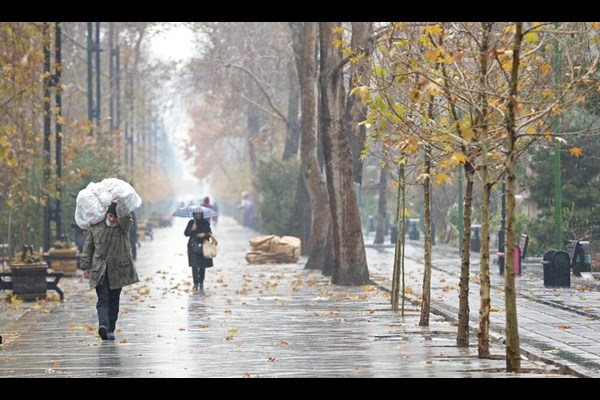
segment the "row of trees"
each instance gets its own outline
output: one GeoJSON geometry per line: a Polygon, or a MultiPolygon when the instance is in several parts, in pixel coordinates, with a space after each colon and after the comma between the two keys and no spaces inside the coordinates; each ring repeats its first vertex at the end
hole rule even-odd
{"type": "MultiPolygon", "coordinates": [[[[254,195],[261,205],[264,226],[303,238],[308,268],[322,270],[335,284],[360,285],[369,281],[360,210],[363,193],[376,193],[378,210],[376,242],[382,243],[387,211],[391,208],[400,233],[411,202],[418,203],[425,220],[425,259],[421,324],[429,324],[432,219],[448,217],[439,211],[463,203],[459,231],[469,232],[474,217],[482,224],[479,355],[488,357],[489,275],[492,194],[500,181],[506,180],[506,244],[516,242],[516,191],[538,201],[546,225],[551,220],[574,235],[593,235],[597,228],[594,211],[586,212],[597,193],[577,187],[567,193],[570,203],[548,202],[552,190],[542,169],[549,157],[565,161],[558,171],[571,165],[596,181],[593,150],[597,102],[597,24],[589,23],[308,23],[198,23],[189,25],[195,31],[200,54],[183,69],[162,66],[148,58],[145,45],[157,27],[148,23],[1,23],[0,170],[5,178],[0,183],[0,232],[10,244],[41,243],[43,232],[59,233],[55,225],[47,229],[41,209],[56,211],[55,201],[61,200],[63,226],[71,225],[76,193],[90,182],[114,175],[133,182],[147,204],[158,204],[174,192],[174,154],[158,118],[171,102],[166,82],[181,76],[174,87],[187,104],[192,127],[185,148],[195,160],[197,178],[208,179],[224,210],[235,205],[240,192],[254,182],[254,195]],[[519,184],[519,174],[541,177],[539,186],[519,184]],[[587,230],[570,229],[575,221],[584,221],[587,230]],[[563,207],[572,220],[561,224],[563,207]],[[42,135],[53,127],[53,135],[42,135]]],[[[505,290],[508,370],[520,370],[512,246],[506,246],[505,290]]],[[[462,237],[458,346],[468,346],[470,253],[468,235],[462,237]]],[[[399,235],[395,256],[393,306],[396,310],[401,296],[403,235],[399,235]]]]}
{"type": "MultiPolygon", "coordinates": [[[[425,223],[425,261],[421,325],[428,325],[430,298],[432,187],[442,194],[448,185],[464,185],[463,215],[459,230],[470,233],[474,200],[479,206],[476,214],[482,226],[481,267],[479,273],[482,286],[478,342],[480,357],[488,357],[491,196],[500,181],[506,182],[506,214],[505,243],[516,243],[516,200],[520,160],[523,173],[530,173],[531,148],[548,158],[548,151],[578,164],[588,156],[586,144],[598,126],[590,117],[590,98],[595,102],[597,89],[598,25],[591,23],[320,23],[260,24],[202,24],[196,27],[208,40],[202,42],[205,56],[193,63],[189,76],[202,84],[189,86],[218,126],[204,124],[207,113],[190,113],[196,122],[192,135],[204,136],[204,128],[212,132],[214,146],[248,138],[234,148],[247,150],[237,174],[251,174],[258,162],[296,157],[301,159],[294,212],[301,210],[305,222],[307,204],[312,216],[308,229],[289,223],[308,244],[307,268],[321,268],[336,284],[359,285],[369,281],[359,209],[365,159],[379,170],[378,241],[382,241],[382,227],[387,213],[388,177],[398,186],[396,214],[398,232],[403,232],[406,205],[420,185],[425,223]],[[300,147],[297,134],[298,113],[300,117],[300,147]],[[565,119],[578,121],[567,127],[565,119]]],[[[520,361],[512,245],[505,248],[505,289],[507,370],[519,371],[520,361]]],[[[469,342],[469,235],[463,235],[461,246],[460,304],[457,344],[466,347],[469,342]]],[[[393,301],[397,306],[402,259],[402,242],[397,243],[393,301]]],[[[220,157],[223,153],[210,152],[206,157],[220,157]]],[[[577,205],[596,197],[591,193],[577,205]]],[[[547,182],[551,180],[547,174],[539,178],[547,182]]],[[[544,192],[543,202],[552,197],[544,192]]]]}
{"type": "Polygon", "coordinates": [[[75,199],[78,192],[90,182],[109,177],[118,177],[133,183],[144,200],[148,214],[170,194],[168,171],[176,155],[171,150],[161,118],[164,109],[159,88],[167,70],[149,57],[148,40],[155,28],[152,23],[84,23],[2,22],[0,28],[0,173],[0,242],[9,244],[10,249],[26,244],[48,248],[48,239],[57,240],[63,234],[73,238],[75,199]],[[154,180],[143,179],[152,175],[154,180]]]}

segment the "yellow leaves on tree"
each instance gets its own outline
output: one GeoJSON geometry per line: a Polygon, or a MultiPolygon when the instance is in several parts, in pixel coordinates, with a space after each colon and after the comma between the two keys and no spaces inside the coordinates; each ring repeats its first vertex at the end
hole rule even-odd
{"type": "Polygon", "coordinates": [[[364,102],[366,102],[369,98],[369,87],[367,86],[356,86],[351,90],[350,95],[354,95],[358,97],[364,102]]]}
{"type": "Polygon", "coordinates": [[[424,27],[424,31],[434,37],[441,37],[442,33],[443,35],[443,30],[441,26],[438,24],[436,24],[432,26],[428,26],[424,27]]]}
{"type": "Polygon", "coordinates": [[[438,48],[425,51],[424,56],[425,60],[428,61],[432,66],[436,62],[438,58],[441,54],[441,48],[438,47],[438,48]]]}
{"type": "Polygon", "coordinates": [[[539,43],[539,35],[535,32],[529,32],[523,36],[523,39],[526,43],[531,44],[535,44],[539,43]]]}
{"type": "Polygon", "coordinates": [[[547,88],[543,90],[542,89],[541,94],[542,98],[553,98],[554,96],[554,91],[551,89],[547,88]]]}
{"type": "Polygon", "coordinates": [[[540,71],[542,74],[547,76],[548,75],[551,73],[552,69],[551,65],[547,63],[545,63],[540,66],[540,71]]]}
{"type": "Polygon", "coordinates": [[[552,113],[555,115],[561,115],[563,112],[562,108],[558,105],[555,105],[552,109],[552,113]]]}
{"type": "Polygon", "coordinates": [[[461,164],[465,164],[467,162],[467,158],[466,155],[461,152],[456,152],[452,154],[450,158],[452,162],[455,166],[457,166],[461,164]]]}
{"type": "Polygon", "coordinates": [[[450,177],[446,174],[442,172],[436,175],[435,178],[434,182],[439,185],[439,184],[443,184],[450,181],[450,177]]]}
{"type": "Polygon", "coordinates": [[[473,128],[468,127],[470,128],[465,128],[461,129],[461,136],[465,141],[469,142],[473,140],[474,137],[475,139],[476,133],[473,128]]]}
{"type": "Polygon", "coordinates": [[[581,148],[577,147],[573,147],[569,149],[569,154],[574,157],[578,158],[582,156],[583,155],[583,151],[581,148]]]}
{"type": "Polygon", "coordinates": [[[349,58],[349,61],[352,63],[357,63],[363,59],[366,55],[366,52],[362,51],[364,52],[359,52],[359,53],[349,58]]]}
{"type": "Polygon", "coordinates": [[[343,27],[340,25],[335,27],[332,30],[332,32],[339,35],[343,35],[345,31],[343,27]]]}

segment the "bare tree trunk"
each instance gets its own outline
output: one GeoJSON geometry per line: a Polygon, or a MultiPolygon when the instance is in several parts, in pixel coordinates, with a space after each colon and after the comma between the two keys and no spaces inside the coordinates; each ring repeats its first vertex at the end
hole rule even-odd
{"type": "Polygon", "coordinates": [[[520,349],[517,314],[514,265],[514,244],[516,240],[515,221],[516,168],[517,152],[515,147],[517,134],[515,127],[516,112],[515,108],[517,104],[520,51],[523,35],[521,22],[515,23],[516,27],[513,48],[513,57],[510,81],[510,97],[508,102],[506,118],[507,141],[506,182],[506,211],[507,215],[505,241],[505,295],[506,329],[506,358],[507,372],[520,372],[521,367],[520,360],[520,349]]]}
{"type": "Polygon", "coordinates": [[[290,234],[301,239],[301,255],[306,256],[310,254],[309,249],[312,227],[312,214],[310,198],[306,185],[303,171],[301,166],[297,180],[296,194],[294,204],[294,209],[291,218],[290,227],[290,234]]]}
{"type": "MultiPolygon", "coordinates": [[[[367,107],[358,96],[348,96],[346,100],[346,115],[344,121],[344,130],[349,138],[352,154],[353,176],[353,181],[362,184],[362,178],[363,162],[360,156],[364,146],[366,134],[366,128],[364,124],[358,124],[366,119],[367,111],[367,107]]],[[[368,53],[370,48],[370,42],[373,29],[372,22],[351,22],[352,30],[351,47],[357,54],[363,51],[368,53]]],[[[350,65],[349,77],[350,81],[350,88],[357,86],[367,85],[371,64],[364,59],[350,65]]]]}
{"type": "Polygon", "coordinates": [[[311,230],[309,237],[309,256],[305,268],[323,270],[332,257],[328,257],[328,252],[333,250],[328,244],[331,221],[331,215],[326,183],[322,176],[317,150],[317,99],[317,63],[316,59],[318,44],[318,22],[306,22],[290,24],[296,32],[294,36],[300,39],[297,47],[297,67],[300,79],[301,101],[301,128],[302,136],[300,152],[302,163],[302,173],[309,199],[312,217],[311,230]]]}
{"type": "Polygon", "coordinates": [[[490,358],[489,339],[489,322],[491,305],[490,290],[490,268],[489,264],[490,254],[489,206],[490,198],[491,184],[487,182],[489,178],[488,168],[484,165],[482,168],[482,175],[483,186],[481,204],[482,223],[481,228],[480,281],[480,301],[479,320],[478,343],[478,352],[479,358],[490,358]]]}
{"type": "Polygon", "coordinates": [[[320,76],[322,102],[321,107],[323,130],[323,143],[329,200],[333,226],[333,243],[335,260],[332,277],[332,283],[340,285],[362,285],[368,283],[369,276],[357,198],[354,187],[352,166],[347,162],[353,158],[348,138],[343,131],[343,123],[345,92],[343,78],[343,61],[341,53],[335,47],[333,42],[334,36],[332,29],[338,27],[341,23],[320,22],[321,71],[320,76]]]}
{"type": "Polygon", "coordinates": [[[478,352],[479,358],[490,358],[489,337],[489,322],[491,305],[490,290],[490,267],[489,263],[490,257],[490,221],[489,212],[490,194],[492,186],[489,180],[487,140],[488,134],[488,112],[487,85],[488,63],[489,37],[493,23],[485,22],[482,25],[482,35],[480,49],[480,93],[479,100],[480,114],[476,125],[480,127],[480,135],[482,146],[482,156],[483,160],[481,170],[482,187],[481,206],[481,237],[480,270],[480,301],[479,320],[478,343],[478,352]]]}
{"type": "MultiPolygon", "coordinates": [[[[464,208],[463,206],[464,213],[462,222],[463,226],[462,250],[461,255],[458,301],[458,327],[456,335],[456,345],[459,347],[469,347],[469,273],[470,261],[469,257],[470,253],[471,213],[472,214],[471,206],[473,201],[473,175],[475,172],[475,168],[468,159],[468,149],[466,145],[461,145],[461,150],[463,154],[467,155],[467,160],[464,165],[465,176],[467,180],[465,189],[464,208]]],[[[455,122],[456,128],[456,135],[461,137],[460,122],[455,103],[452,99],[452,94],[449,85],[449,79],[446,65],[442,63],[442,73],[445,79],[444,84],[445,94],[450,110],[451,115],[455,122]]]]}
{"type": "MultiPolygon", "coordinates": [[[[469,291],[470,248],[471,206],[472,206],[474,166],[468,159],[468,149],[466,145],[461,145],[461,152],[467,156],[467,160],[464,165],[465,176],[467,180],[464,199],[464,211],[462,224],[464,234],[462,239],[461,268],[459,282],[459,308],[458,312],[457,347],[469,347],[469,301],[468,297],[469,291]]],[[[445,94],[453,120],[455,121],[457,136],[462,137],[460,126],[460,121],[455,103],[452,99],[451,90],[449,86],[449,79],[445,63],[441,64],[442,72],[445,79],[444,86],[445,94]]]]}
{"type": "Polygon", "coordinates": [[[379,192],[378,199],[378,208],[377,223],[374,241],[374,244],[383,244],[387,222],[387,176],[388,172],[382,168],[380,171],[379,192]]]}
{"type": "MultiPolygon", "coordinates": [[[[423,280],[421,313],[419,326],[429,326],[429,320],[431,300],[431,267],[432,263],[431,244],[431,198],[430,193],[431,185],[429,176],[431,172],[431,147],[425,144],[424,157],[424,170],[425,178],[423,184],[424,196],[424,234],[425,242],[424,255],[425,259],[423,280]]],[[[431,117],[431,113],[432,107],[430,106],[429,116],[431,117]]]]}
{"type": "Polygon", "coordinates": [[[468,298],[469,290],[470,250],[470,237],[472,208],[473,190],[473,181],[474,167],[468,160],[464,166],[466,182],[464,201],[463,232],[464,230],[461,258],[461,269],[459,285],[459,308],[457,338],[457,347],[469,347],[469,304],[468,298]]]}
{"type": "MultiPolygon", "coordinates": [[[[404,164],[400,164],[398,170],[398,191],[396,213],[396,221],[397,237],[396,241],[392,281],[392,286],[391,303],[393,311],[398,311],[400,292],[400,281],[403,274],[404,248],[405,237],[404,233],[405,227],[404,211],[405,207],[405,189],[404,168],[404,164]]],[[[402,306],[402,315],[405,309],[402,306]]]]}
{"type": "Polygon", "coordinates": [[[300,98],[299,75],[300,73],[292,62],[287,70],[289,70],[288,79],[290,90],[288,102],[288,108],[286,124],[286,132],[284,150],[282,158],[284,161],[295,157],[298,153],[300,134],[300,126],[298,118],[298,113],[300,98]]]}

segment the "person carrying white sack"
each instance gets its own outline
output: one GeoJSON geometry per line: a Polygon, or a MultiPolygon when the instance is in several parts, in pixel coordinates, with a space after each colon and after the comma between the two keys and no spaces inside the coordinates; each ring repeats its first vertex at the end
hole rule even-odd
{"type": "Polygon", "coordinates": [[[81,259],[81,267],[84,272],[84,278],[89,279],[90,288],[95,288],[97,296],[98,333],[102,340],[115,340],[115,332],[119,311],[120,294],[123,287],[139,282],[139,278],[133,263],[131,254],[129,232],[131,225],[131,217],[130,212],[119,199],[115,199],[109,207],[104,220],[90,227],[83,248],[81,259]]]}

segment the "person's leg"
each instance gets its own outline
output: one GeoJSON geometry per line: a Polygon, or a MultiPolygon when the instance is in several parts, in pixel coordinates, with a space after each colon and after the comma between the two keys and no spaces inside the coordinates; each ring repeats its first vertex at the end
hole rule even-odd
{"type": "Polygon", "coordinates": [[[196,289],[197,289],[199,282],[199,269],[201,268],[196,265],[192,265],[191,267],[192,271],[193,283],[193,288],[196,289]]]}
{"type": "Polygon", "coordinates": [[[204,282],[205,274],[205,268],[203,267],[199,267],[198,281],[199,283],[199,289],[203,294],[204,290],[203,283],[204,282]]]}
{"type": "Polygon", "coordinates": [[[108,331],[109,323],[109,286],[108,281],[106,273],[98,285],[96,287],[97,298],[98,298],[96,306],[99,326],[98,333],[102,339],[102,340],[106,340],[108,331]]]}
{"type": "Polygon", "coordinates": [[[116,322],[118,318],[120,299],[121,288],[109,290],[109,299],[108,316],[109,320],[108,333],[108,339],[113,340],[115,339],[114,333],[116,328],[116,322]]]}

